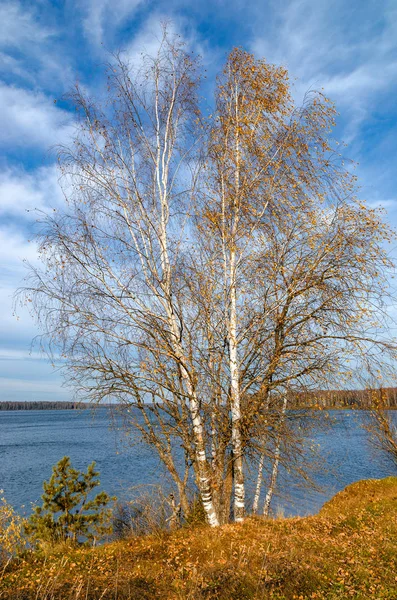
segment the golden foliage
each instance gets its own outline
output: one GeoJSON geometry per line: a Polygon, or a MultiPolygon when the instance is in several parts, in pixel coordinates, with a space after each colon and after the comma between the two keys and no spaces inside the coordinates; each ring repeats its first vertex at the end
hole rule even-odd
{"type": "Polygon", "coordinates": [[[23,520],[15,511],[7,501],[3,495],[3,490],[0,490],[0,562],[17,553],[24,547],[26,542],[23,533],[23,520]]]}

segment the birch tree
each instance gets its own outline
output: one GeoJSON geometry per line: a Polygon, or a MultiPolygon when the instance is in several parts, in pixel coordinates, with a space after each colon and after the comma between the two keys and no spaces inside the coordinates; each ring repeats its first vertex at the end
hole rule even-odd
{"type": "Polygon", "coordinates": [[[44,218],[40,250],[46,271],[32,270],[32,297],[39,320],[53,345],[60,347],[67,360],[67,377],[85,397],[96,402],[110,398],[137,405],[142,417],[134,423],[148,443],[154,446],[177,486],[186,511],[185,488],[188,474],[181,474],[175,464],[171,438],[176,432],[182,439],[186,456],[192,460],[197,484],[208,521],[212,525],[219,524],[212,502],[210,465],[206,455],[204,427],[197,390],[195,367],[186,349],[178,270],[179,257],[189,233],[186,222],[194,187],[197,156],[195,149],[200,142],[199,116],[196,92],[199,80],[196,63],[185,51],[182,45],[165,30],[156,55],[143,57],[142,69],[134,73],[118,58],[112,65],[109,78],[110,103],[103,108],[95,104],[77,87],[72,99],[80,116],[74,146],[60,148],[59,161],[67,198],[65,211],[44,218]]]}
{"type": "MultiPolygon", "coordinates": [[[[294,107],[289,91],[286,69],[269,65],[238,48],[231,52],[218,83],[215,112],[210,136],[207,190],[200,207],[201,231],[208,236],[214,274],[223,287],[217,296],[223,299],[223,332],[227,340],[226,397],[224,403],[230,407],[231,446],[233,455],[235,519],[242,520],[245,510],[243,460],[257,436],[258,422],[262,424],[264,438],[268,430],[266,412],[270,395],[286,390],[302,390],[317,386],[325,387],[333,380],[343,381],[351,377],[351,362],[360,370],[395,355],[395,345],[388,339],[384,303],[387,292],[387,274],[393,268],[383,245],[393,236],[377,211],[370,210],[355,198],[356,178],[345,166],[343,158],[330,134],[334,125],[335,107],[321,93],[308,94],[301,108],[294,107]]],[[[275,473],[280,459],[280,441],[275,444],[275,473]]]]}
{"type": "Polygon", "coordinates": [[[66,207],[40,217],[40,252],[43,267],[31,267],[24,293],[43,331],[43,346],[63,355],[66,381],[83,397],[95,403],[112,400],[127,408],[131,425],[156,452],[172,478],[184,516],[190,513],[188,486],[192,476],[208,522],[213,527],[233,519],[241,522],[246,512],[246,461],[255,461],[264,453],[281,465],[299,455],[300,441],[285,437],[290,415],[278,400],[286,390],[304,390],[349,376],[348,360],[376,362],[394,351],[381,321],[374,322],[386,292],[386,271],[392,266],[382,246],[390,234],[377,213],[354,199],[355,178],[344,166],[330,135],[336,110],[322,94],[309,94],[302,107],[296,109],[290,96],[286,69],[267,64],[238,48],[232,51],[218,81],[213,116],[204,120],[199,104],[200,64],[165,28],[155,56],[144,56],[139,70],[116,57],[109,68],[108,99],[102,107],[77,88],[72,96],[78,115],[74,143],[58,151],[66,207]],[[272,436],[271,423],[283,423],[272,436]]]}

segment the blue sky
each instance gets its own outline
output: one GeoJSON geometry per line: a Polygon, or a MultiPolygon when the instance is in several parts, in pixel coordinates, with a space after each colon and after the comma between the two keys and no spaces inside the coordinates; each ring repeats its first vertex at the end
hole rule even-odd
{"type": "Polygon", "coordinates": [[[61,387],[61,376],[35,351],[29,354],[30,342],[38,332],[28,314],[20,309],[18,319],[13,315],[12,296],[24,277],[23,259],[36,260],[35,244],[31,241],[34,218],[31,208],[47,209],[63,202],[51,147],[68,139],[73,131],[73,115],[60,97],[77,81],[94,94],[102,91],[103,67],[112,51],[120,49],[132,55],[153,49],[161,20],[170,19],[173,27],[186,41],[190,49],[200,54],[208,73],[207,102],[211,104],[211,92],[216,74],[230,49],[237,44],[269,61],[286,66],[295,82],[294,95],[298,102],[309,88],[322,89],[336,103],[339,113],[337,137],[348,144],[345,154],[359,163],[357,169],[362,195],[370,204],[383,204],[392,223],[397,226],[397,2],[393,0],[289,0],[246,2],[235,0],[204,0],[197,2],[174,0],[155,2],[143,0],[80,0],[46,1],[0,0],[0,400],[69,399],[71,391],[61,387]]]}

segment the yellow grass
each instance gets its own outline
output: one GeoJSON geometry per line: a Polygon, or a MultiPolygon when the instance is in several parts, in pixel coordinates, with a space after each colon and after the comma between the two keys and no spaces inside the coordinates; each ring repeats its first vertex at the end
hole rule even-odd
{"type": "Polygon", "coordinates": [[[259,599],[369,599],[397,599],[397,477],[391,477],[382,480],[361,481],[350,486],[335,496],[316,516],[265,521],[259,518],[249,518],[242,524],[225,526],[214,531],[204,526],[108,544],[94,549],[59,548],[46,555],[31,554],[9,565],[0,584],[0,599],[73,600],[208,599],[230,600],[259,599]]]}

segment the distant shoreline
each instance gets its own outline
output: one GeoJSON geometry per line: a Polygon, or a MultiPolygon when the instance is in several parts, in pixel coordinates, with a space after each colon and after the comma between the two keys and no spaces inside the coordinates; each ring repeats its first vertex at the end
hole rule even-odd
{"type": "Polygon", "coordinates": [[[36,410],[79,410],[92,408],[92,405],[86,403],[62,401],[0,401],[0,411],[36,410]]]}
{"type": "MultiPolygon", "coordinates": [[[[116,408],[121,405],[115,404],[94,404],[81,402],[55,401],[0,401],[0,411],[12,411],[45,410],[82,410],[104,408],[116,408]]],[[[348,405],[337,405],[330,403],[329,405],[325,404],[314,406],[309,405],[305,406],[301,404],[296,406],[291,406],[291,410],[309,410],[323,412],[321,411],[349,410],[356,411],[367,410],[371,410],[371,406],[364,404],[361,406],[356,404],[348,405]]],[[[397,410],[397,405],[393,403],[392,405],[386,406],[386,410],[397,410]]]]}

